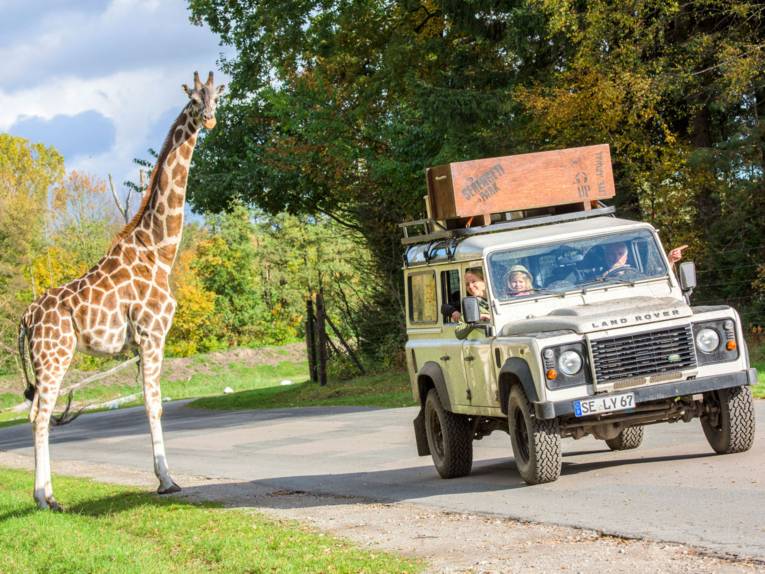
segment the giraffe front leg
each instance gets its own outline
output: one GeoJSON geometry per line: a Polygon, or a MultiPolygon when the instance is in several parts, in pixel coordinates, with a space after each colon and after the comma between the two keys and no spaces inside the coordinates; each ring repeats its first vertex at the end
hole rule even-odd
{"type": "Polygon", "coordinates": [[[155,473],[160,483],[157,493],[166,494],[177,492],[181,489],[170,476],[165,450],[161,423],[162,407],[160,387],[160,373],[162,364],[164,340],[159,338],[151,338],[142,344],[141,357],[141,365],[143,384],[144,401],[150,427],[155,473]]]}

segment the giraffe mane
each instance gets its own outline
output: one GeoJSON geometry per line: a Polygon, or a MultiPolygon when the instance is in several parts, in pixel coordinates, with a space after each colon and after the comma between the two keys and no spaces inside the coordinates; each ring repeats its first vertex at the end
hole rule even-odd
{"type": "Polygon", "coordinates": [[[110,248],[128,236],[132,231],[136,229],[147,209],[149,204],[157,189],[156,182],[157,176],[159,169],[165,161],[172,147],[172,140],[175,129],[180,123],[181,117],[188,112],[189,104],[182,110],[172,125],[165,139],[154,167],[151,173],[149,181],[136,213],[132,218],[116,235],[111,244],[110,248]]]}

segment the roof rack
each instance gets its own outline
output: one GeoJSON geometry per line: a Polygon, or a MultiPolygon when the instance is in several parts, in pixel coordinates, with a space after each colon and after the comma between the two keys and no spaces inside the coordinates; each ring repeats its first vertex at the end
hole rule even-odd
{"type": "Polygon", "coordinates": [[[442,223],[433,219],[422,219],[399,224],[405,236],[400,240],[403,245],[409,245],[445,239],[460,239],[472,236],[551,224],[603,216],[614,215],[616,209],[612,206],[606,206],[601,202],[597,202],[599,207],[588,210],[550,215],[538,216],[495,223],[483,226],[451,229],[446,229],[442,223]],[[410,235],[410,229],[420,227],[424,228],[424,233],[417,235],[410,235]]]}

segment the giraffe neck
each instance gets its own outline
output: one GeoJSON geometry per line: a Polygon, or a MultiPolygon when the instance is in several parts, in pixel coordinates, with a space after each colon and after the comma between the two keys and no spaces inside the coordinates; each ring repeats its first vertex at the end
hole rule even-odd
{"type": "Polygon", "coordinates": [[[160,262],[172,267],[182,235],[187,181],[190,164],[200,126],[193,118],[188,106],[180,114],[171,128],[160,152],[145,195],[134,219],[120,235],[131,239],[139,246],[155,251],[160,262]]]}

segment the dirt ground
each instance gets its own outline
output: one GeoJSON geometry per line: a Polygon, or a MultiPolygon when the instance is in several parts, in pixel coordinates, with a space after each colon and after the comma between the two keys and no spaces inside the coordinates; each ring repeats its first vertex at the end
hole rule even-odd
{"type": "MultiPolygon", "coordinates": [[[[185,491],[174,496],[194,501],[215,501],[230,507],[259,512],[281,520],[296,520],[317,529],[349,540],[364,548],[388,551],[421,559],[426,565],[426,573],[467,573],[552,572],[577,573],[603,572],[631,574],[644,572],[681,573],[740,573],[765,572],[765,564],[729,556],[716,556],[688,546],[645,540],[627,539],[603,535],[594,531],[543,524],[521,522],[489,515],[448,512],[425,506],[406,503],[377,503],[350,497],[319,496],[303,492],[276,490],[259,485],[236,483],[212,477],[174,475],[185,491]]],[[[54,472],[153,489],[156,483],[153,473],[105,465],[64,462],[54,463],[54,472]]],[[[31,458],[0,451],[0,465],[31,470],[34,465],[31,458]]]]}
{"type": "MultiPolygon", "coordinates": [[[[276,347],[250,348],[241,348],[198,355],[192,358],[166,358],[162,370],[163,379],[171,381],[187,380],[194,374],[208,374],[214,372],[215,368],[233,363],[249,366],[266,365],[276,365],[282,361],[297,362],[306,360],[306,344],[302,342],[276,347]]],[[[99,382],[104,385],[115,384],[131,384],[135,381],[136,371],[135,367],[131,366],[99,382]]],[[[23,375],[16,376],[0,377],[0,393],[9,393],[18,392],[20,396],[24,389],[23,375]]],[[[96,373],[98,371],[81,371],[72,368],[66,375],[64,386],[72,384],[96,373]]]]}

